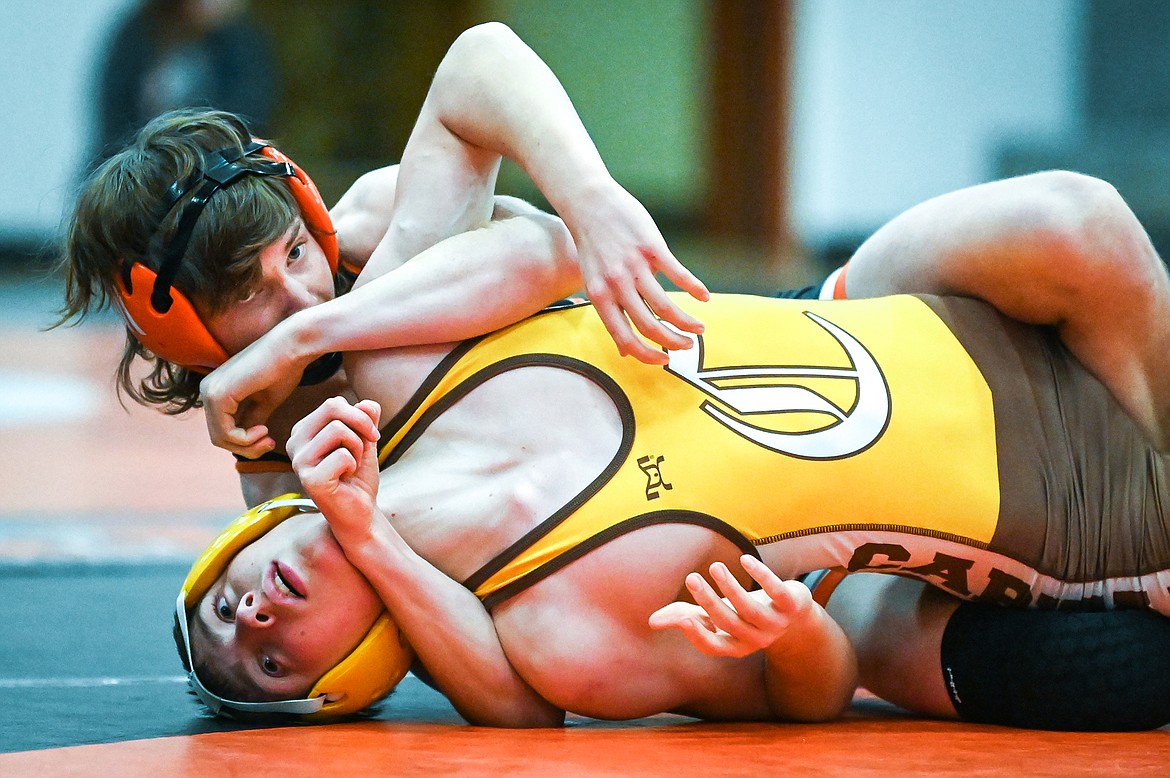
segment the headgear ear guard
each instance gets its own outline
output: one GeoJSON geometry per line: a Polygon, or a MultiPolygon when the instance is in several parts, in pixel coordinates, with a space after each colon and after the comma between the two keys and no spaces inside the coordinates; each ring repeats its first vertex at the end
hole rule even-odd
{"type": "Polygon", "coordinates": [[[129,326],[140,342],[155,355],[187,368],[205,372],[225,362],[229,357],[201,320],[190,300],[172,285],[199,217],[214,193],[248,175],[285,176],[302,218],[320,245],[333,273],[337,273],[339,258],[337,239],[328,210],[312,180],[287,156],[263,142],[253,140],[242,149],[225,149],[211,154],[204,169],[189,180],[173,184],[168,191],[168,211],[193,189],[194,193],[184,207],[174,237],[164,248],[157,273],[138,261],[125,261],[117,281],[118,299],[129,326]],[[241,158],[258,153],[271,161],[251,167],[240,164],[241,158]]]}
{"type": "Polygon", "coordinates": [[[177,600],[177,614],[190,671],[189,682],[200,699],[215,715],[224,712],[299,714],[309,721],[326,720],[358,712],[385,696],[405,675],[413,659],[413,654],[396,626],[385,613],[379,616],[369,631],[350,654],[317,681],[306,698],[265,702],[244,702],[225,699],[208,690],[197,676],[189,638],[188,616],[190,609],[196,607],[238,552],[293,514],[317,511],[312,501],[288,494],[266,502],[246,512],[229,525],[196,560],[188,575],[177,600]]]}

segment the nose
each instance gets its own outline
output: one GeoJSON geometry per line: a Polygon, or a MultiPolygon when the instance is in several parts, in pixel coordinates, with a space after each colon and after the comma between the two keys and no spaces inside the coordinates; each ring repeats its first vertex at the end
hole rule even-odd
{"type": "Polygon", "coordinates": [[[252,628],[269,628],[275,623],[274,616],[274,610],[260,592],[249,591],[241,599],[236,611],[235,618],[237,623],[252,628]]]}
{"type": "Polygon", "coordinates": [[[284,299],[283,306],[285,316],[289,316],[319,303],[318,297],[301,278],[285,274],[281,281],[281,295],[284,299]]]}
{"type": "Polygon", "coordinates": [[[283,292],[285,303],[286,315],[290,315],[318,304],[322,301],[320,296],[305,280],[295,276],[286,276],[283,283],[283,292]]]}

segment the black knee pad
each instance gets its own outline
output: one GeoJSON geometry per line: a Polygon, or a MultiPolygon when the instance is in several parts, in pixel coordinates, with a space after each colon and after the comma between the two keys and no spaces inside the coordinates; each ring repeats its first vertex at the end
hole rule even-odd
{"type": "Polygon", "coordinates": [[[1157,728],[1170,722],[1170,619],[1147,611],[1086,612],[1021,610],[964,602],[950,619],[943,635],[941,654],[943,675],[958,713],[966,721],[1039,729],[1082,731],[1127,731],[1157,728]]]}

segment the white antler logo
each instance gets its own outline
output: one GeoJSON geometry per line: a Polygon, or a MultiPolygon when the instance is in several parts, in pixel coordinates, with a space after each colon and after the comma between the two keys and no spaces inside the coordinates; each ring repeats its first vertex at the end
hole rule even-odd
{"type": "Polygon", "coordinates": [[[703,338],[685,333],[696,344],[688,350],[669,351],[669,363],[666,368],[736,414],[729,413],[710,401],[705,401],[701,408],[718,421],[743,436],[773,451],[805,459],[833,459],[847,457],[865,450],[880,438],[889,422],[891,411],[890,395],[884,375],[872,355],[849,332],[807,310],[805,315],[829,333],[841,346],[849,357],[852,368],[787,366],[703,368],[703,338]],[[739,417],[790,412],[818,412],[828,414],[837,420],[829,426],[811,432],[780,432],[749,424],[739,417]],[[802,378],[834,378],[857,381],[856,401],[850,410],[843,409],[820,394],[791,380],[802,378]],[[755,379],[752,386],[719,387],[715,382],[730,379],[755,379]]]}

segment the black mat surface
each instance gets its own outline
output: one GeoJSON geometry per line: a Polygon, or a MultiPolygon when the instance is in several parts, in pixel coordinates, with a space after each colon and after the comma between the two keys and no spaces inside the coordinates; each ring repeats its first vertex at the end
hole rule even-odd
{"type": "MultiPolygon", "coordinates": [[[[188,566],[183,564],[124,565],[19,564],[0,563],[0,698],[0,753],[244,728],[207,717],[188,692],[171,635],[173,602],[188,566]]],[[[443,697],[409,675],[375,718],[431,722],[464,723],[443,697]]]]}

